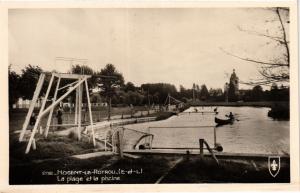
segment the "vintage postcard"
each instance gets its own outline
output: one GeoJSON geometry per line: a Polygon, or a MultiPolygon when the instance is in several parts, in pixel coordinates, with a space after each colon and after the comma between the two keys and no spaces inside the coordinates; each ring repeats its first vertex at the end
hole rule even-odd
{"type": "Polygon", "coordinates": [[[263,190],[295,190],[299,188],[298,68],[298,53],[297,10],[296,1],[268,2],[258,3],[199,2],[195,3],[134,3],[80,4],[6,3],[1,8],[4,46],[3,50],[2,79],[6,84],[3,88],[3,106],[1,146],[5,168],[3,190],[9,192],[18,189],[44,190],[45,185],[57,185],[46,190],[74,191],[77,187],[86,190],[119,191],[118,187],[133,191],[198,191],[202,188],[212,189],[263,190]]]}

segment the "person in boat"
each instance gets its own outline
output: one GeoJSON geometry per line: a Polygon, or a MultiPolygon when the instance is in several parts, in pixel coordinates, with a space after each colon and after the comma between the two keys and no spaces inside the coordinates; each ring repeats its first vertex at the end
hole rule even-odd
{"type": "Polygon", "coordinates": [[[234,116],[232,112],[231,111],[227,117],[229,117],[230,120],[234,120],[234,116]]]}

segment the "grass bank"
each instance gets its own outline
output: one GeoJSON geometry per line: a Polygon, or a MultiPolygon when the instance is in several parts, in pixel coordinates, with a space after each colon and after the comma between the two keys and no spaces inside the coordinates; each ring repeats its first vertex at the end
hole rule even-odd
{"type": "Polygon", "coordinates": [[[102,184],[134,184],[155,183],[160,179],[160,183],[251,183],[272,183],[276,182],[287,183],[290,181],[289,165],[283,164],[278,175],[275,178],[270,175],[266,166],[267,160],[257,163],[255,167],[249,162],[234,160],[219,160],[221,165],[217,165],[210,157],[201,158],[198,156],[188,159],[174,155],[144,155],[137,159],[129,158],[120,158],[116,155],[104,156],[82,160],[74,158],[64,158],[57,160],[48,160],[38,163],[30,162],[20,165],[12,165],[10,168],[10,184],[102,184]],[[183,160],[176,165],[177,160],[183,160]]]}

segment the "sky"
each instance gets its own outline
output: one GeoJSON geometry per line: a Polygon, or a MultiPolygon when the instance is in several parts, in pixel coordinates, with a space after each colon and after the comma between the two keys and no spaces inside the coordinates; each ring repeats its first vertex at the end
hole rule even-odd
{"type": "MultiPolygon", "coordinates": [[[[133,9],[117,8],[99,8],[95,9],[9,9],[8,27],[9,31],[9,62],[18,74],[28,64],[40,66],[42,69],[50,71],[69,72],[72,62],[56,60],[55,57],[63,57],[83,59],[87,60],[86,64],[97,72],[108,63],[113,63],[118,71],[122,73],[126,82],[130,81],[137,85],[145,83],[153,83],[162,82],[174,84],[178,88],[180,84],[187,88],[191,88],[194,83],[201,85],[206,84],[208,88],[223,88],[234,68],[240,80],[245,81],[258,78],[258,66],[252,63],[246,62],[231,56],[221,50],[225,50],[230,53],[244,57],[267,60],[278,54],[265,37],[259,37],[238,29],[240,28],[250,30],[261,31],[272,28],[274,24],[265,20],[274,18],[274,13],[268,10],[259,8],[137,8],[133,9]]],[[[245,85],[240,85],[240,88],[249,88],[245,85]]],[[[72,64],[83,64],[78,61],[72,64]]]]}

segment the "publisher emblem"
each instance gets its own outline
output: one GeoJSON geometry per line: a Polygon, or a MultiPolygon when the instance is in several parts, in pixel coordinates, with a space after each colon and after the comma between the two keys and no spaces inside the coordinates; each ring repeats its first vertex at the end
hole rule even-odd
{"type": "Polygon", "coordinates": [[[271,175],[271,176],[276,177],[280,170],[280,157],[278,156],[269,156],[268,159],[268,165],[269,171],[271,175]]]}

